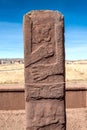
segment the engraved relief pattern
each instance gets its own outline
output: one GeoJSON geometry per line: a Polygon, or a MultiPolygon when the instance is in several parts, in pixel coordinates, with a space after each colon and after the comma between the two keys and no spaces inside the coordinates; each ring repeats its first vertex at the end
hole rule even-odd
{"type": "Polygon", "coordinates": [[[25,83],[26,89],[25,87],[26,107],[26,130],[66,130],[65,109],[65,94],[64,92],[65,84],[59,84],[62,82],[64,83],[65,79],[64,56],[64,49],[63,24],[63,17],[60,13],[49,11],[34,11],[29,14],[26,15],[25,20],[25,38],[25,83]]]}
{"type": "Polygon", "coordinates": [[[51,35],[50,37],[49,32],[51,29],[50,24],[43,24],[39,25],[35,25],[37,26],[33,27],[32,32],[32,42],[33,44],[37,44],[46,42],[50,42],[51,40],[51,35]]]}

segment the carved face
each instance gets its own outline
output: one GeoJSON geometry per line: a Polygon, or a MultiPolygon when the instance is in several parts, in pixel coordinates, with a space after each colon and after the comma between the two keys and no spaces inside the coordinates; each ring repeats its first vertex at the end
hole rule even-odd
{"type": "Polygon", "coordinates": [[[32,37],[33,39],[32,40],[34,44],[43,43],[45,42],[49,42],[51,39],[49,32],[50,32],[51,28],[49,24],[45,25],[37,25],[34,27],[33,28],[32,33],[32,37]]]}

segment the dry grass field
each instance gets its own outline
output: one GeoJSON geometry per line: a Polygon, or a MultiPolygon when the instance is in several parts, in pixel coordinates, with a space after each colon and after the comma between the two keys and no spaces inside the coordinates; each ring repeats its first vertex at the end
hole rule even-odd
{"type": "MultiPolygon", "coordinates": [[[[0,65],[0,84],[13,84],[20,83],[18,84],[23,83],[24,83],[24,65],[22,64],[2,64],[4,65],[0,65]]],[[[71,62],[67,62],[66,65],[66,81],[87,81],[87,61],[75,61],[71,62]]]]}
{"type": "Polygon", "coordinates": [[[79,61],[75,62],[75,61],[71,63],[66,63],[66,81],[87,81],[87,61],[79,61]]]}
{"type": "Polygon", "coordinates": [[[2,65],[0,65],[0,84],[10,84],[23,83],[24,81],[24,65],[22,64],[6,64],[8,65],[4,64],[2,65]]]}

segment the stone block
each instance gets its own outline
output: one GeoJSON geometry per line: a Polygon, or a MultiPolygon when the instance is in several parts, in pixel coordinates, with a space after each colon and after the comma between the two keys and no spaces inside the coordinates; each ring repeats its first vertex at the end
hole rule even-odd
{"type": "MultiPolygon", "coordinates": [[[[27,115],[27,127],[31,127],[29,128],[36,127],[38,130],[38,128],[40,129],[44,127],[46,128],[47,127],[54,126],[55,125],[61,127],[59,126],[64,127],[65,123],[64,112],[64,107],[63,100],[45,100],[47,99],[43,100],[31,101],[28,103],[28,102],[26,103],[27,107],[26,109],[27,115]]],[[[52,129],[54,127],[50,128],[52,129]]]]}
{"type": "Polygon", "coordinates": [[[60,12],[45,10],[47,11],[33,11],[29,13],[27,13],[24,17],[24,46],[25,76],[25,86],[26,112],[26,119],[27,123],[26,130],[64,130],[66,129],[65,120],[66,122],[65,115],[65,63],[64,42],[64,22],[63,15],[59,13],[60,12]]]}

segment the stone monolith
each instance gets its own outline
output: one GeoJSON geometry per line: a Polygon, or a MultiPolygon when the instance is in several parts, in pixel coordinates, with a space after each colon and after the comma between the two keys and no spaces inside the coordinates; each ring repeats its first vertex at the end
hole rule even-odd
{"type": "Polygon", "coordinates": [[[26,109],[26,130],[66,130],[65,105],[65,65],[64,44],[64,19],[62,14],[58,12],[54,11],[45,10],[41,11],[33,11],[29,13],[27,13],[24,17],[24,51],[25,71],[25,89],[26,109]]]}

